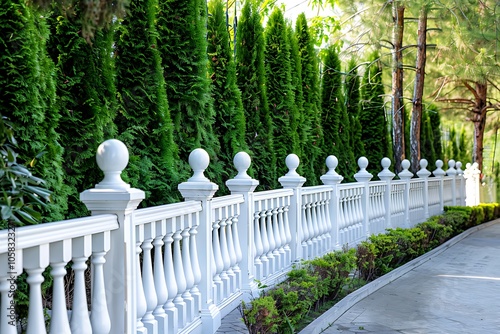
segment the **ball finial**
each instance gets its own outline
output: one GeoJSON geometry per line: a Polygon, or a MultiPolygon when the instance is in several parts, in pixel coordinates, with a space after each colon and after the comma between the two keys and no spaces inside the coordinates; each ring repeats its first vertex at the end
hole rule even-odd
{"type": "Polygon", "coordinates": [[[295,175],[299,175],[296,171],[300,163],[300,161],[299,157],[295,154],[292,153],[287,156],[285,162],[289,170],[289,172],[285,175],[290,175],[288,176],[295,175]]]}
{"type": "Polygon", "coordinates": [[[189,158],[189,164],[193,171],[193,176],[187,181],[194,181],[209,182],[208,178],[204,177],[204,172],[208,166],[210,161],[209,155],[205,150],[201,148],[197,148],[190,153],[189,158]]]}
{"type": "Polygon", "coordinates": [[[234,178],[241,179],[250,179],[250,177],[247,173],[248,168],[249,168],[251,163],[251,159],[248,153],[244,152],[238,152],[235,156],[233,160],[234,165],[238,172],[237,176],[234,178]]]}
{"type": "Polygon", "coordinates": [[[96,159],[98,165],[104,174],[104,178],[100,183],[96,185],[96,188],[111,189],[128,189],[131,187],[121,179],[121,173],[127,165],[129,160],[129,153],[125,144],[117,139],[109,139],[100,144],[97,150],[96,159]]]}

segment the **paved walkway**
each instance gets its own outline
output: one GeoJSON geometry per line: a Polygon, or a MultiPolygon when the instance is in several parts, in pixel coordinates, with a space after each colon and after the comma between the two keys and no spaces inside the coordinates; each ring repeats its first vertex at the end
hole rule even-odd
{"type": "MultiPolygon", "coordinates": [[[[386,334],[405,333],[423,333],[427,334],[442,333],[500,333],[500,219],[495,221],[472,228],[430,252],[380,278],[349,295],[303,330],[301,334],[372,333],[386,334]]],[[[222,325],[217,333],[248,333],[240,319],[239,311],[235,310],[222,320],[222,325]]]]}

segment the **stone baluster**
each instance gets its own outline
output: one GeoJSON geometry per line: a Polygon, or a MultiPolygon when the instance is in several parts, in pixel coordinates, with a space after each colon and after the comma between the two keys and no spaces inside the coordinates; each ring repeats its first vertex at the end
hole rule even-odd
{"type": "Polygon", "coordinates": [[[299,175],[296,171],[299,165],[300,161],[297,155],[293,154],[289,154],[286,158],[286,164],[289,170],[287,174],[279,178],[279,181],[283,188],[292,188],[294,193],[291,199],[289,215],[289,221],[291,234],[293,235],[290,247],[291,249],[291,262],[299,261],[304,258],[302,253],[301,242],[303,239],[303,229],[305,225],[301,218],[302,196],[302,187],[306,180],[307,179],[299,175]]]}
{"type": "Polygon", "coordinates": [[[141,268],[140,264],[141,262],[140,258],[142,250],[141,246],[144,240],[144,228],[143,224],[136,227],[136,262],[137,268],[135,280],[136,280],[136,295],[137,327],[136,332],[142,334],[146,334],[148,331],[143,321],[143,317],[144,317],[147,311],[147,304],[146,297],[144,292],[143,277],[141,268]]]}
{"type": "Polygon", "coordinates": [[[459,189],[457,190],[459,193],[460,198],[460,202],[456,205],[465,206],[465,185],[464,172],[461,168],[462,166],[462,162],[458,161],[457,161],[455,167],[456,165],[456,172],[457,177],[460,181],[459,189]]]}
{"type": "Polygon", "coordinates": [[[369,162],[366,157],[360,157],[358,160],[358,165],[360,169],[354,176],[357,182],[361,182],[364,183],[363,193],[361,195],[361,208],[357,209],[358,213],[363,215],[363,231],[364,235],[361,237],[366,237],[370,236],[369,219],[368,215],[369,209],[369,183],[373,176],[373,175],[366,171],[369,162]]]}
{"type": "Polygon", "coordinates": [[[384,205],[385,223],[385,228],[392,228],[391,217],[391,183],[395,175],[394,173],[389,170],[389,168],[391,165],[391,160],[385,156],[381,161],[381,163],[383,170],[377,174],[379,179],[386,182],[383,200],[384,205]]]}
{"type": "Polygon", "coordinates": [[[443,179],[446,173],[442,168],[443,166],[443,161],[441,160],[437,160],[435,164],[436,165],[436,169],[432,172],[435,177],[439,179],[439,191],[440,207],[440,211],[441,213],[444,209],[443,184],[443,179]]]}
{"type": "Polygon", "coordinates": [[[104,275],[104,265],[106,262],[105,257],[110,249],[110,231],[92,235],[92,255],[91,259],[92,267],[92,285],[91,308],[91,313],[90,318],[93,334],[106,334],[110,333],[111,327],[111,323],[106,297],[106,291],[104,275]]]}
{"type": "Polygon", "coordinates": [[[334,244],[329,245],[333,250],[337,250],[341,249],[341,245],[339,237],[339,224],[341,217],[340,192],[338,186],[343,179],[335,170],[338,165],[338,159],[333,155],[331,155],[326,158],[326,164],[328,171],[323,175],[320,178],[324,185],[329,185],[332,189],[332,195],[329,204],[328,211],[331,223],[330,228],[330,234],[332,237],[332,243],[334,244]]]}
{"type": "Polygon", "coordinates": [[[162,221],[158,221],[154,223],[156,225],[155,229],[156,233],[153,240],[154,266],[153,271],[154,283],[157,300],[157,305],[153,311],[153,315],[157,321],[158,327],[158,332],[161,333],[167,332],[168,326],[167,314],[164,309],[164,305],[166,304],[168,298],[168,294],[165,276],[163,253],[162,249],[164,245],[163,239],[166,234],[166,225],[164,220],[162,221]]]}
{"type": "Polygon", "coordinates": [[[428,163],[426,159],[421,159],[420,162],[420,168],[418,172],[416,173],[418,177],[424,180],[424,184],[422,193],[423,197],[424,215],[425,219],[429,218],[429,209],[428,188],[428,179],[431,174],[431,172],[427,169],[428,163]]]}
{"type": "Polygon", "coordinates": [[[279,227],[279,223],[277,219],[278,206],[277,199],[270,199],[270,208],[273,208],[269,212],[268,220],[273,230],[274,247],[273,248],[273,255],[275,263],[275,272],[280,271],[282,268],[283,263],[281,257],[280,248],[282,248],[282,244],[280,232],[279,227]]]}
{"type": "Polygon", "coordinates": [[[260,217],[259,225],[260,227],[261,237],[263,252],[261,256],[261,260],[263,264],[263,277],[267,277],[271,273],[270,269],[272,265],[272,257],[270,257],[270,247],[267,228],[266,224],[267,222],[267,204],[265,200],[259,201],[260,217]]]}
{"type": "MultiPolygon", "coordinates": [[[[284,248],[286,256],[286,260],[285,262],[287,266],[291,264],[292,262],[292,253],[291,246],[292,238],[289,219],[290,203],[288,198],[286,205],[284,202],[283,212],[282,212],[285,231],[286,237],[286,243],[284,248]]],[[[282,199],[285,200],[285,198],[282,199]]]]}
{"type": "Polygon", "coordinates": [[[66,301],[65,295],[64,278],[67,272],[65,267],[71,259],[71,240],[64,240],[50,244],[50,258],[51,274],[53,278],[52,295],[52,312],[50,330],[50,334],[62,334],[71,333],[68,317],[66,301]]]}
{"type": "Polygon", "coordinates": [[[173,301],[177,294],[178,290],[175,272],[174,268],[173,251],[172,252],[174,239],[173,238],[173,229],[175,228],[174,223],[167,224],[167,232],[163,240],[164,242],[164,274],[167,287],[167,301],[164,306],[164,309],[167,316],[168,322],[168,332],[177,333],[179,324],[178,319],[178,312],[176,307],[173,301]]]}
{"type": "Polygon", "coordinates": [[[120,175],[128,163],[129,157],[127,147],[121,142],[111,138],[100,145],[96,155],[97,164],[104,174],[104,179],[92,189],[87,190],[80,194],[80,198],[93,215],[108,214],[117,214],[119,225],[118,229],[111,231],[110,242],[112,246],[106,256],[106,263],[103,269],[104,283],[108,290],[106,294],[106,302],[109,308],[111,328],[110,333],[131,333],[136,331],[137,308],[136,303],[136,284],[135,279],[138,268],[136,258],[136,240],[135,227],[132,220],[134,211],[145,196],[144,192],[138,189],[133,189],[121,179],[120,175]]]}
{"type": "Polygon", "coordinates": [[[241,276],[241,285],[242,289],[245,293],[245,299],[249,299],[252,294],[257,292],[257,286],[254,280],[255,274],[254,260],[257,265],[256,248],[257,244],[255,240],[257,239],[258,228],[257,219],[254,215],[255,214],[254,191],[259,182],[248,175],[247,171],[250,166],[251,162],[250,156],[245,152],[239,152],[234,157],[233,162],[238,173],[233,179],[226,181],[226,185],[232,194],[242,194],[244,198],[241,208],[241,214],[238,222],[242,228],[235,232],[239,232],[233,239],[240,245],[242,253],[239,266],[243,274],[241,276]]]}
{"type": "Polygon", "coordinates": [[[224,265],[222,258],[222,254],[220,246],[220,235],[219,230],[223,219],[219,217],[214,220],[212,227],[212,237],[213,261],[215,272],[213,278],[214,286],[215,290],[214,301],[216,303],[220,302],[223,298],[223,283],[221,275],[223,271],[224,265]]]}
{"type": "Polygon", "coordinates": [[[227,214],[226,206],[219,209],[220,214],[221,218],[219,224],[219,235],[220,259],[222,266],[220,272],[220,277],[222,281],[221,292],[220,297],[220,301],[228,297],[229,293],[230,280],[228,272],[230,265],[230,259],[229,255],[227,235],[228,231],[227,226],[228,226],[227,222],[229,218],[227,214]]]}
{"type": "Polygon", "coordinates": [[[267,256],[269,259],[269,274],[274,274],[277,269],[276,263],[277,264],[277,260],[275,252],[276,246],[277,246],[272,222],[272,199],[266,200],[267,205],[267,209],[265,213],[266,217],[265,218],[265,222],[267,234],[267,237],[269,245],[267,256]]]}
{"type": "MultiPolygon", "coordinates": [[[[181,233],[182,239],[182,262],[184,270],[184,275],[186,284],[186,288],[182,295],[183,300],[186,304],[186,318],[188,323],[192,321],[197,313],[195,313],[195,301],[193,296],[191,293],[191,289],[193,289],[195,282],[194,274],[191,259],[190,248],[191,240],[190,231],[191,225],[188,223],[187,225],[181,224],[183,228],[181,233]]],[[[186,223],[185,220],[184,218],[184,223],[186,223]]]]}
{"type": "Polygon", "coordinates": [[[415,175],[411,172],[409,170],[411,164],[409,160],[405,159],[401,162],[402,170],[398,175],[399,178],[405,182],[404,194],[403,199],[404,197],[404,217],[405,227],[411,227],[409,212],[410,200],[410,182],[411,178],[415,175]]]}
{"type": "Polygon", "coordinates": [[[452,177],[452,183],[451,187],[452,187],[451,191],[452,197],[452,205],[455,206],[457,205],[456,196],[457,191],[456,187],[457,171],[455,168],[456,163],[455,160],[451,159],[448,162],[448,169],[446,172],[447,175],[452,177]]]}
{"type": "Polygon", "coordinates": [[[202,274],[200,268],[199,260],[198,255],[197,241],[198,227],[197,225],[191,225],[190,234],[190,242],[189,247],[190,245],[191,264],[193,269],[193,275],[194,283],[192,288],[191,293],[194,299],[194,308],[195,316],[198,314],[201,308],[201,293],[198,287],[200,283],[202,278],[202,274]]]}
{"type": "Polygon", "coordinates": [[[254,259],[255,269],[255,278],[259,280],[265,276],[265,265],[268,263],[261,260],[264,252],[264,248],[263,246],[260,228],[260,213],[262,204],[262,201],[258,201],[258,204],[254,206],[256,211],[254,213],[254,222],[253,220],[254,228],[254,247],[255,255],[254,253],[255,261],[254,259]]]}
{"type": "Polygon", "coordinates": [[[300,222],[301,222],[301,237],[302,238],[297,241],[301,243],[302,253],[302,259],[307,259],[310,257],[308,243],[311,233],[309,229],[308,221],[310,221],[310,203],[307,202],[308,201],[302,202],[301,218],[300,222]]]}
{"type": "Polygon", "coordinates": [[[2,306],[0,309],[0,333],[4,334],[17,334],[17,323],[14,300],[12,292],[16,290],[17,287],[16,282],[18,274],[23,271],[22,250],[9,248],[7,253],[0,254],[0,305],[2,306]]]}
{"type": "Polygon", "coordinates": [[[142,270],[143,290],[147,308],[142,320],[143,323],[146,328],[148,333],[156,333],[158,330],[158,323],[153,314],[153,312],[158,304],[158,299],[154,283],[153,266],[151,252],[154,246],[152,244],[156,234],[155,223],[149,223],[144,226],[144,240],[141,245],[143,257],[142,262],[142,270]]]}
{"type": "Polygon", "coordinates": [[[276,223],[278,227],[278,231],[280,239],[279,256],[281,265],[280,269],[284,269],[287,264],[287,253],[285,249],[287,242],[287,234],[286,236],[284,217],[283,215],[286,198],[285,196],[276,199],[276,211],[275,215],[276,223]]]}
{"type": "Polygon", "coordinates": [[[199,286],[201,297],[201,306],[200,315],[202,322],[202,333],[214,333],[220,327],[221,321],[221,315],[219,310],[214,303],[213,288],[213,276],[207,274],[212,272],[212,244],[211,240],[212,230],[212,198],[219,187],[204,176],[204,172],[208,166],[210,161],[208,153],[204,150],[199,148],[192,151],[189,157],[189,163],[193,171],[193,176],[187,181],[180,184],[178,188],[182,195],[187,200],[193,200],[200,201],[203,209],[199,217],[199,225],[198,236],[196,240],[198,243],[197,247],[198,253],[201,257],[199,262],[200,266],[200,270],[203,274],[199,286]]]}
{"type": "Polygon", "coordinates": [[[181,244],[182,236],[182,227],[176,226],[176,230],[173,235],[173,249],[174,269],[177,286],[177,294],[173,301],[178,311],[178,319],[179,328],[184,328],[187,323],[187,306],[182,296],[186,290],[187,286],[183,263],[182,260],[181,244]]]}
{"type": "Polygon", "coordinates": [[[27,334],[39,334],[46,333],[41,291],[41,285],[44,279],[42,274],[49,263],[49,245],[46,244],[30,248],[23,251],[23,259],[24,267],[28,275],[26,282],[29,284],[29,292],[30,290],[29,301],[27,334]]]}
{"type": "Polygon", "coordinates": [[[91,245],[91,236],[85,236],[73,239],[72,247],[73,263],[72,268],[74,272],[74,280],[73,301],[70,326],[71,328],[71,332],[77,334],[84,334],[92,332],[91,324],[89,316],[87,301],[85,279],[85,271],[87,268],[86,262],[91,254],[92,250],[91,245]]]}
{"type": "Polygon", "coordinates": [[[226,222],[226,231],[227,244],[229,260],[229,266],[227,270],[227,274],[229,278],[229,293],[233,293],[236,289],[236,275],[235,271],[238,262],[237,257],[237,253],[234,242],[233,237],[233,231],[236,227],[237,218],[238,214],[235,205],[231,205],[227,210],[228,218],[226,222]]]}

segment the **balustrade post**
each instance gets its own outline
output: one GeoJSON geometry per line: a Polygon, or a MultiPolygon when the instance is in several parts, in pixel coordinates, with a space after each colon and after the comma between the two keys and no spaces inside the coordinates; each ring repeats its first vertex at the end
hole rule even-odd
{"type": "Polygon", "coordinates": [[[459,178],[460,181],[460,185],[458,191],[460,194],[460,203],[456,203],[458,204],[456,205],[465,206],[465,185],[464,172],[461,168],[462,166],[462,162],[458,161],[455,166],[456,166],[457,178],[459,178]]]}
{"type": "Polygon", "coordinates": [[[299,175],[296,171],[299,165],[300,161],[297,155],[293,154],[289,154],[286,158],[285,162],[289,170],[287,174],[277,179],[284,188],[293,189],[293,195],[291,199],[289,214],[289,218],[290,230],[292,234],[292,240],[290,245],[291,251],[291,262],[297,262],[304,258],[304,254],[302,252],[301,244],[303,233],[302,224],[306,222],[302,222],[302,187],[306,180],[307,179],[299,175]]]}
{"type": "Polygon", "coordinates": [[[429,218],[429,210],[428,189],[428,179],[431,174],[431,173],[428,169],[427,171],[428,161],[425,159],[421,159],[420,162],[420,170],[416,173],[418,177],[424,180],[423,194],[424,216],[425,219],[429,218]]]}
{"type": "Polygon", "coordinates": [[[342,182],[343,178],[342,176],[338,174],[335,170],[338,165],[338,159],[333,155],[331,155],[326,158],[326,166],[328,167],[328,171],[323,175],[320,178],[324,185],[328,185],[332,187],[332,194],[331,199],[329,205],[329,213],[331,228],[330,232],[333,240],[333,245],[328,245],[328,251],[335,250],[339,250],[342,248],[340,244],[339,235],[339,226],[338,228],[339,220],[339,200],[340,194],[338,185],[342,182]]]}
{"type": "Polygon", "coordinates": [[[437,160],[435,164],[437,168],[433,171],[433,175],[437,178],[439,179],[439,188],[440,208],[440,212],[443,212],[444,208],[443,185],[443,179],[446,174],[446,172],[442,169],[443,165],[443,161],[441,160],[437,160]]]}
{"type": "Polygon", "coordinates": [[[474,206],[480,204],[480,171],[478,168],[478,162],[471,163],[466,163],[466,169],[464,172],[464,177],[466,181],[466,206],[474,206]]]}
{"type": "Polygon", "coordinates": [[[106,263],[103,268],[104,282],[106,289],[106,304],[108,308],[111,327],[110,333],[135,333],[137,320],[137,289],[136,274],[138,270],[136,255],[136,242],[135,227],[133,223],[134,211],[145,196],[142,190],[132,188],[122,180],[120,175],[128,163],[129,154],[127,148],[120,140],[111,139],[102,143],[98,148],[96,158],[98,166],[104,173],[104,179],[92,189],[86,190],[80,194],[80,199],[92,213],[92,215],[109,214],[117,215],[119,226],[117,230],[111,231],[110,240],[110,249],[106,256],[106,263]]]}
{"type": "Polygon", "coordinates": [[[405,210],[405,217],[404,215],[405,226],[409,228],[411,226],[410,222],[409,211],[409,207],[410,203],[409,199],[410,193],[410,181],[414,174],[409,171],[409,168],[411,164],[409,160],[405,159],[404,159],[401,164],[403,169],[398,175],[399,178],[405,182],[404,202],[405,210]]]}
{"type": "Polygon", "coordinates": [[[254,232],[254,215],[255,209],[254,192],[260,181],[251,178],[247,173],[251,163],[251,157],[245,152],[240,152],[235,155],[233,161],[238,173],[233,179],[226,181],[226,185],[232,194],[239,194],[243,195],[244,201],[241,205],[241,209],[238,223],[241,228],[237,229],[239,233],[238,238],[242,253],[242,259],[239,265],[242,275],[240,285],[245,294],[244,297],[248,301],[253,294],[258,295],[258,288],[254,278],[254,261],[255,255],[254,232]]]}
{"type": "Polygon", "coordinates": [[[200,201],[203,208],[199,216],[199,226],[196,240],[200,270],[202,274],[201,280],[199,284],[199,288],[201,295],[201,307],[200,314],[202,321],[202,333],[215,333],[220,326],[221,322],[221,316],[220,311],[214,303],[214,299],[212,287],[213,283],[212,270],[212,199],[219,187],[204,176],[204,172],[208,166],[210,161],[208,153],[204,150],[199,148],[192,151],[189,156],[189,163],[193,171],[193,176],[185,182],[178,185],[178,188],[185,200],[191,200],[200,201]]]}
{"type": "Polygon", "coordinates": [[[364,183],[363,193],[361,199],[362,210],[363,220],[363,227],[365,235],[364,237],[370,237],[369,218],[370,203],[369,198],[369,183],[373,176],[373,175],[366,170],[369,163],[367,157],[360,157],[358,160],[358,165],[360,169],[354,176],[357,182],[364,183]]]}
{"type": "Polygon", "coordinates": [[[455,168],[455,160],[451,159],[448,162],[448,170],[446,170],[446,173],[447,175],[452,177],[452,205],[455,206],[457,205],[456,199],[456,195],[457,191],[456,188],[456,184],[457,172],[455,168]]]}
{"type": "Polygon", "coordinates": [[[384,198],[385,220],[385,228],[392,228],[391,219],[391,183],[395,175],[394,173],[389,170],[389,168],[391,165],[391,160],[385,156],[381,161],[381,165],[383,168],[383,170],[377,174],[379,179],[386,182],[386,188],[384,194],[384,198]]]}

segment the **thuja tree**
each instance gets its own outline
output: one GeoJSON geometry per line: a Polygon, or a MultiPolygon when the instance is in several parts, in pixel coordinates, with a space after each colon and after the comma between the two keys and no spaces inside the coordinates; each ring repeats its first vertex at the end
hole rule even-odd
{"type": "MultiPolygon", "coordinates": [[[[214,134],[213,127],[215,116],[212,99],[210,93],[210,83],[207,73],[207,17],[206,2],[201,0],[159,0],[159,13],[156,26],[158,30],[158,49],[161,55],[171,114],[174,125],[174,138],[179,148],[179,154],[181,161],[186,162],[192,150],[201,147],[207,151],[211,160],[208,171],[208,177],[217,184],[222,184],[223,175],[223,169],[218,157],[220,149],[219,141],[214,134]]],[[[191,173],[190,169],[184,169],[185,172],[191,173]]]]}
{"type": "Polygon", "coordinates": [[[349,61],[347,73],[345,80],[346,98],[346,104],[350,127],[350,143],[355,159],[365,155],[364,146],[362,140],[362,130],[360,120],[361,101],[360,94],[360,86],[356,61],[354,58],[349,61]]]}
{"type": "Polygon", "coordinates": [[[173,130],[168,105],[160,55],[157,48],[157,33],[154,23],[157,4],[155,0],[134,0],[130,2],[129,13],[118,26],[115,49],[116,61],[117,89],[120,95],[120,106],[115,122],[118,128],[118,137],[128,146],[130,154],[130,161],[125,173],[128,181],[133,186],[147,191],[146,205],[150,206],[177,200],[177,195],[176,187],[179,182],[177,172],[178,168],[175,164],[177,151],[172,136],[173,130]]]}
{"type": "Polygon", "coordinates": [[[321,151],[323,136],[321,121],[321,100],[319,78],[319,74],[318,57],[314,48],[314,42],[310,34],[305,14],[301,13],[297,18],[295,30],[299,51],[299,55],[301,62],[301,79],[303,99],[303,110],[300,127],[301,154],[301,163],[303,166],[303,175],[307,178],[309,184],[314,185],[318,183],[318,174],[323,174],[325,167],[324,162],[326,158],[321,151]]]}
{"type": "Polygon", "coordinates": [[[285,164],[285,159],[288,154],[297,152],[299,146],[297,130],[298,120],[299,115],[296,105],[291,76],[290,48],[285,21],[282,11],[278,8],[275,8],[269,18],[265,32],[265,53],[266,83],[268,98],[268,102],[273,123],[273,129],[274,147],[277,163],[277,171],[278,175],[284,175],[288,170],[285,164]]]}
{"type": "MultiPolygon", "coordinates": [[[[214,131],[219,139],[220,145],[220,150],[219,159],[227,166],[223,170],[227,173],[232,170],[234,155],[240,151],[247,151],[247,145],[245,143],[245,119],[241,94],[236,82],[236,69],[232,51],[230,46],[229,33],[227,29],[224,2],[221,0],[214,0],[209,3],[208,36],[209,76],[211,80],[211,94],[213,99],[215,114],[215,118],[214,131]]],[[[224,175],[226,179],[232,177],[232,173],[228,175],[224,175]]]]}
{"type": "Polygon", "coordinates": [[[432,128],[433,136],[434,141],[433,142],[434,149],[437,159],[443,159],[443,147],[442,143],[441,124],[438,106],[432,104],[425,107],[428,114],[432,128]]]}
{"type": "Polygon", "coordinates": [[[95,156],[98,145],[105,140],[115,136],[115,127],[113,121],[117,109],[112,51],[113,31],[108,29],[97,31],[91,45],[80,35],[81,23],[75,21],[78,13],[64,17],[56,11],[51,20],[53,30],[47,47],[56,65],[58,105],[61,116],[58,129],[64,149],[65,183],[71,188],[68,200],[69,217],[79,217],[88,215],[87,209],[79,199],[79,194],[86,189],[91,188],[102,179],[102,174],[96,163],[95,156]]]}
{"type": "Polygon", "coordinates": [[[267,97],[264,61],[264,44],[263,29],[259,12],[251,3],[251,1],[246,1],[242,9],[237,31],[236,56],[237,80],[238,86],[241,90],[246,122],[246,141],[251,152],[253,172],[252,176],[260,181],[260,189],[275,189],[277,184],[276,169],[276,158],[273,147],[272,124],[267,97]]]}
{"type": "Polygon", "coordinates": [[[62,220],[66,211],[67,186],[63,183],[62,154],[62,148],[59,144],[59,139],[56,129],[58,125],[59,115],[55,102],[54,64],[47,55],[46,44],[48,33],[44,20],[40,14],[27,7],[25,1],[17,0],[0,1],[0,21],[2,32],[0,39],[2,50],[0,54],[0,114],[8,118],[15,130],[15,136],[19,144],[17,150],[19,154],[17,162],[33,168],[33,173],[47,181],[47,188],[53,191],[50,202],[42,220],[62,220]]]}
{"type": "MultiPolygon", "coordinates": [[[[429,115],[429,111],[425,108],[424,104],[424,109],[422,114],[421,123],[421,138],[420,136],[421,158],[426,158],[429,162],[433,162],[438,159],[434,147],[434,135],[431,122],[429,115]]],[[[441,159],[441,157],[438,158],[441,159]]]]}
{"type": "Polygon", "coordinates": [[[323,154],[334,154],[338,158],[339,164],[337,170],[347,180],[352,180],[357,166],[350,144],[350,136],[349,119],[347,113],[342,87],[342,83],[341,66],[337,51],[337,46],[333,45],[327,48],[324,58],[322,84],[322,104],[324,139],[323,154]]]}
{"type": "Polygon", "coordinates": [[[361,136],[363,140],[365,155],[369,161],[368,171],[377,174],[380,170],[379,164],[382,158],[389,156],[389,147],[387,123],[385,115],[384,101],[383,97],[384,93],[384,87],[382,81],[382,66],[380,62],[378,52],[374,52],[370,56],[368,60],[369,65],[366,69],[362,80],[361,91],[361,95],[362,101],[361,105],[360,120],[362,132],[361,136]]]}

